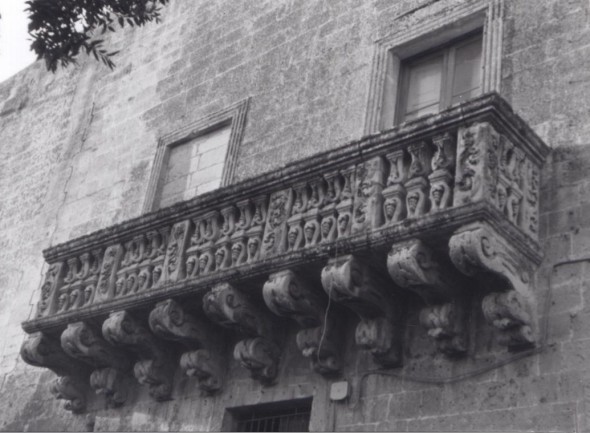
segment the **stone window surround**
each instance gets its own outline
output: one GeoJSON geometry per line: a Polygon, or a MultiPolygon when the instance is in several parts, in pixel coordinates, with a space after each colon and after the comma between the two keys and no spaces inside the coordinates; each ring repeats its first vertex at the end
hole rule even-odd
{"type": "Polygon", "coordinates": [[[482,28],[483,37],[482,58],[483,67],[482,82],[482,94],[500,91],[502,39],[503,30],[504,0],[486,0],[464,6],[460,6],[448,13],[405,31],[393,33],[376,41],[375,49],[369,86],[369,92],[365,122],[364,135],[373,134],[393,127],[396,117],[396,108],[398,97],[398,83],[401,76],[401,66],[402,60],[482,28]]]}
{"type": "Polygon", "coordinates": [[[230,125],[231,129],[220,186],[226,186],[232,183],[235,171],[239,146],[242,139],[245,124],[245,120],[250,98],[246,98],[223,109],[215,112],[181,128],[171,133],[164,135],[159,139],[143,208],[143,214],[157,210],[157,203],[156,199],[167,163],[171,148],[199,137],[223,126],[230,125]]]}

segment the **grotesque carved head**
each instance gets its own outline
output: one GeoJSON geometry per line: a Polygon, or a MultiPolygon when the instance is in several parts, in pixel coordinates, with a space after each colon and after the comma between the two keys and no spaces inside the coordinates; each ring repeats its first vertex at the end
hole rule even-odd
{"type": "Polygon", "coordinates": [[[115,294],[116,296],[121,294],[123,291],[125,280],[123,276],[121,276],[116,280],[115,287],[115,294]]]}
{"type": "Polygon", "coordinates": [[[161,267],[157,266],[153,269],[152,274],[152,278],[153,284],[154,284],[158,283],[161,277],[162,271],[161,267]]]}
{"type": "Polygon", "coordinates": [[[218,248],[216,252],[215,253],[215,260],[216,268],[219,269],[223,265],[226,254],[226,252],[225,248],[218,248]]]}
{"type": "Polygon", "coordinates": [[[408,196],[408,206],[411,212],[415,212],[416,210],[419,199],[419,194],[417,193],[413,193],[408,196]]]}
{"type": "Polygon", "coordinates": [[[208,263],[209,259],[209,258],[208,254],[201,254],[199,258],[199,271],[200,273],[204,273],[208,263]]]}
{"type": "Polygon", "coordinates": [[[241,242],[237,242],[232,245],[231,250],[232,261],[235,263],[239,259],[243,249],[243,246],[241,242]]]}
{"type": "Polygon", "coordinates": [[[85,305],[89,303],[91,299],[92,295],[94,291],[94,286],[92,285],[88,285],[84,290],[84,303],[85,305]]]}
{"type": "Polygon", "coordinates": [[[342,214],[338,217],[338,224],[340,232],[341,233],[345,233],[348,226],[349,221],[350,217],[349,214],[346,213],[342,214]]]}
{"type": "Polygon", "coordinates": [[[195,268],[197,259],[196,258],[195,256],[191,256],[187,259],[186,266],[187,275],[192,276],[193,272],[195,268]]]}
{"type": "Polygon", "coordinates": [[[321,232],[323,237],[326,238],[330,233],[331,229],[333,225],[333,218],[331,217],[326,217],[328,218],[324,218],[321,224],[321,232]]]}
{"type": "Polygon", "coordinates": [[[297,226],[293,226],[289,229],[288,236],[288,245],[290,249],[293,249],[295,246],[299,231],[299,227],[297,226]]]}
{"type": "Polygon", "coordinates": [[[397,203],[396,200],[391,199],[387,199],[384,206],[385,208],[385,215],[387,219],[387,220],[391,220],[393,217],[395,213],[397,207],[397,203]]]}
{"type": "Polygon", "coordinates": [[[444,191],[444,187],[441,185],[436,185],[438,186],[434,186],[432,192],[432,196],[433,200],[437,206],[440,206],[442,199],[442,198],[444,191]]]}
{"type": "Polygon", "coordinates": [[[311,242],[313,238],[315,231],[315,225],[311,222],[309,222],[305,224],[304,230],[305,238],[307,242],[311,242]]]}

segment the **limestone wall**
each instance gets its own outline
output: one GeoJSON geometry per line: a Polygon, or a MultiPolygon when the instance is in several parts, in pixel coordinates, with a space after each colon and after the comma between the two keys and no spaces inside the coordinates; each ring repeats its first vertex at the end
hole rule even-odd
{"type": "MultiPolygon", "coordinates": [[[[312,373],[291,340],[275,387],[263,387],[249,378],[244,370],[232,364],[225,391],[214,397],[201,396],[191,380],[177,377],[173,401],[155,404],[140,387],[124,408],[106,410],[100,400],[91,402],[89,415],[70,415],[48,392],[53,373],[26,365],[17,354],[25,336],[19,324],[32,316],[44,270],[41,252],[43,248],[140,215],[159,137],[251,96],[243,140],[238,152],[236,175],[238,181],[363,136],[375,41],[394,32],[418,26],[466,0],[384,0],[176,1],[165,9],[162,23],[141,29],[123,29],[112,36],[109,47],[120,52],[114,72],[83,58],[78,65],[51,75],[38,62],[0,85],[0,385],[0,430],[220,430],[225,407],[314,395],[311,428],[319,430],[495,430],[590,431],[590,308],[588,280],[590,262],[580,260],[565,264],[566,259],[590,257],[590,140],[590,74],[590,4],[585,0],[506,0],[500,93],[554,150],[543,172],[540,231],[546,258],[536,276],[541,316],[552,280],[546,351],[476,376],[446,384],[422,383],[397,377],[367,376],[360,385],[360,373],[368,368],[368,360],[351,349],[345,374],[354,390],[351,400],[341,405],[328,402],[329,381],[312,373]]],[[[472,372],[469,359],[440,367],[442,375],[454,376],[472,372]]]]}

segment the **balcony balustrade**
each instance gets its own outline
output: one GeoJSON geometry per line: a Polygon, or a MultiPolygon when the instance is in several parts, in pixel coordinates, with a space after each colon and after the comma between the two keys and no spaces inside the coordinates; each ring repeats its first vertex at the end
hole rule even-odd
{"type": "Polygon", "coordinates": [[[227,362],[223,336],[230,332],[240,336],[232,354],[257,380],[270,385],[276,380],[283,338],[278,321],[293,320],[299,329],[295,339],[303,356],[309,357],[312,370],[327,376],[341,371],[344,330],[338,310],[325,314],[329,301],[359,316],[354,338],[359,348],[370,351],[375,363],[387,369],[403,364],[405,297],[409,290],[423,300],[419,321],[440,352],[452,358],[464,355],[468,349],[469,290],[485,293],[480,309],[501,343],[513,349],[534,346],[537,337],[536,296],[532,281],[542,255],[538,242],[540,175],[549,149],[497,94],[488,94],[436,115],[413,121],[259,176],[44,250],[48,267],[35,317],[22,325],[31,336],[23,345],[22,356],[27,363],[53,370],[59,376],[53,391],[72,411],[83,411],[85,385],[106,396],[109,406],[124,404],[128,377],[148,386],[153,399],[166,400],[173,394],[172,377],[176,368],[195,378],[206,393],[221,390],[227,362]],[[181,347],[182,356],[175,358],[171,347],[181,347]]]}

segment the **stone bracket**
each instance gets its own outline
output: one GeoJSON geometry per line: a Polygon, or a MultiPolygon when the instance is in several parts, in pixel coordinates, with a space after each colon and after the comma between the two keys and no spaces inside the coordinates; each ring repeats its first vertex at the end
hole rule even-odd
{"type": "Polygon", "coordinates": [[[466,275],[477,277],[480,281],[484,281],[493,292],[484,299],[482,306],[487,321],[503,333],[499,339],[501,343],[511,346],[519,346],[525,343],[530,344],[535,340],[534,321],[531,307],[534,303],[535,299],[531,281],[533,264],[522,254],[487,223],[479,222],[464,227],[457,231],[449,240],[450,257],[457,268],[466,275]],[[491,274],[498,276],[505,284],[498,283],[501,287],[489,287],[490,283],[486,276],[491,274]],[[505,338],[506,330],[511,329],[511,334],[515,327],[520,328],[521,337],[505,338]]]}
{"type": "Polygon", "coordinates": [[[321,275],[322,284],[327,294],[335,301],[341,303],[354,311],[361,319],[356,331],[356,340],[357,344],[371,351],[376,362],[383,365],[390,366],[399,365],[401,361],[401,321],[400,306],[393,290],[393,286],[353,255],[331,258],[323,269],[321,275]]]}
{"type": "Polygon", "coordinates": [[[134,374],[139,383],[148,385],[150,394],[156,401],[168,400],[172,391],[172,385],[174,366],[168,350],[160,344],[147,328],[142,325],[127,311],[118,311],[111,314],[102,325],[102,333],[107,341],[117,346],[122,346],[136,353],[140,359],[133,367],[134,374]]]}
{"type": "Polygon", "coordinates": [[[337,341],[341,333],[338,328],[334,326],[332,317],[328,317],[328,321],[324,320],[327,301],[323,292],[316,290],[306,281],[291,270],[286,270],[277,273],[271,274],[263,287],[263,295],[265,302],[271,311],[278,315],[292,318],[304,329],[297,334],[297,343],[304,356],[310,357],[313,369],[320,374],[329,374],[337,372],[341,365],[337,341]]]}
{"type": "Polygon", "coordinates": [[[183,353],[180,360],[181,368],[186,375],[198,377],[199,388],[209,393],[219,390],[223,383],[223,364],[219,348],[220,344],[215,344],[214,341],[222,341],[221,335],[209,324],[188,313],[178,302],[172,299],[168,299],[157,304],[149,316],[149,324],[152,331],[161,338],[181,343],[191,351],[183,353]]]}
{"type": "Polygon", "coordinates": [[[251,338],[238,342],[234,349],[234,358],[239,361],[246,368],[250,370],[252,377],[264,383],[270,383],[276,378],[277,368],[280,356],[280,349],[277,344],[278,336],[274,328],[272,319],[269,313],[251,302],[248,297],[228,283],[223,283],[215,286],[203,297],[203,308],[206,315],[212,320],[222,326],[237,331],[241,334],[251,338]]]}

